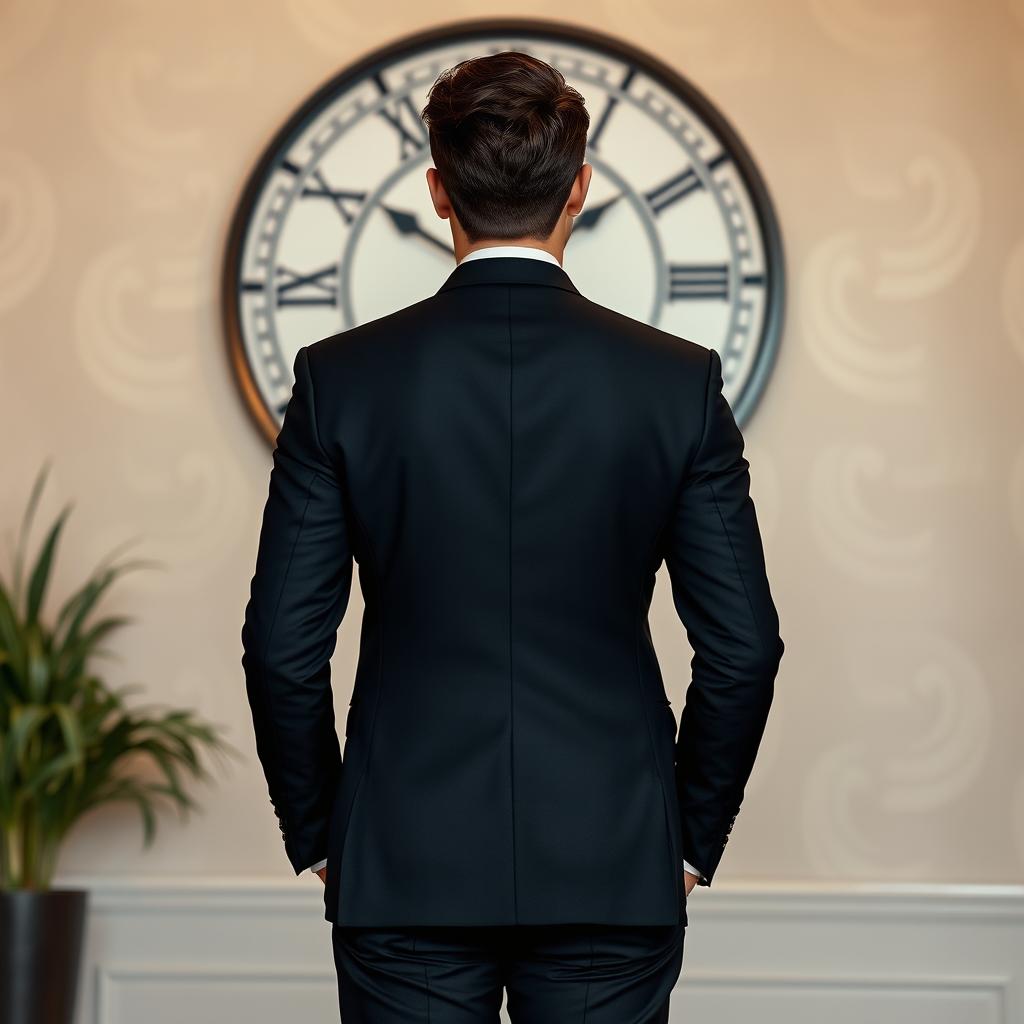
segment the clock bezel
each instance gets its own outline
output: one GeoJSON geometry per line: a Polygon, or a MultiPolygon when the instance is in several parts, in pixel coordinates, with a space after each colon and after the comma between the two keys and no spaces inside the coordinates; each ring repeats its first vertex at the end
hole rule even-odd
{"type": "Polygon", "coordinates": [[[721,141],[744,183],[757,218],[765,253],[765,316],[759,347],[748,377],[731,403],[737,422],[745,425],[758,405],[778,355],[785,312],[785,259],[778,219],[767,186],[751,154],[734,126],[698,87],[659,58],[633,44],[589,27],[558,20],[505,17],[458,20],[411,33],[364,54],[324,81],[293,112],[266,144],[245,182],[231,219],[221,269],[221,315],[230,367],[250,416],[273,447],[281,427],[259,388],[247,355],[242,334],[239,285],[242,250],[255,208],[280,155],[314,115],[346,88],[395,62],[436,46],[480,36],[516,36],[560,40],[601,51],[639,68],[665,88],[679,95],[721,141]]]}

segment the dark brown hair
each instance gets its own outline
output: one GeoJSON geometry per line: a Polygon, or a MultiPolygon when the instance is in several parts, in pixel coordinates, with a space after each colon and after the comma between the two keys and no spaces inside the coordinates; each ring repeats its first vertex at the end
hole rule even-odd
{"type": "Polygon", "coordinates": [[[464,60],[442,73],[433,84],[421,115],[428,129],[431,154],[456,216],[470,240],[533,237],[545,240],[553,231],[584,158],[589,121],[582,94],[566,83],[562,73],[545,62],[523,52],[507,51],[464,60]]]}

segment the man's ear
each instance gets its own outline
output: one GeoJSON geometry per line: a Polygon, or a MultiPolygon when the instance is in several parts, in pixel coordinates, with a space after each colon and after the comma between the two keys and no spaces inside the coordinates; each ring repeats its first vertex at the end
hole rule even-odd
{"type": "Polygon", "coordinates": [[[566,204],[565,210],[569,217],[576,217],[583,207],[592,177],[592,165],[584,162],[577,173],[566,204]]]}
{"type": "Polygon", "coordinates": [[[433,206],[439,218],[448,220],[452,212],[451,204],[440,178],[439,173],[435,167],[428,167],[426,171],[426,179],[433,206]]]}

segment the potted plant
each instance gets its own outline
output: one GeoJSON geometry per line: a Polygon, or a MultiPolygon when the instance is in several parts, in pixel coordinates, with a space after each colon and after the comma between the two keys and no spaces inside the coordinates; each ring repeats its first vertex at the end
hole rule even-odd
{"type": "Polygon", "coordinates": [[[186,780],[209,778],[200,758],[201,751],[230,752],[219,727],[202,722],[192,711],[128,706],[123,698],[138,687],[111,688],[93,671],[92,659],[107,652],[101,644],[131,617],[94,615],[101,598],[118,576],[147,562],[106,560],[61,605],[51,624],[42,613],[60,536],[72,505],[65,506],[49,529],[32,566],[26,571],[26,544],[48,467],[38,474],[22,520],[9,581],[0,573],[0,1020],[7,1024],[70,1024],[74,1010],[87,899],[86,890],[50,888],[59,850],[70,828],[88,811],[111,802],[130,801],[141,811],[146,846],[154,839],[158,806],[166,802],[184,815],[196,805],[185,789],[186,780]]]}

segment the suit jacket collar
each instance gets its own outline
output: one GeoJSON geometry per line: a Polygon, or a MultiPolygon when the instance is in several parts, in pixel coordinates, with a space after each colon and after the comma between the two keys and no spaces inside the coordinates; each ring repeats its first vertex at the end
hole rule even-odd
{"type": "Polygon", "coordinates": [[[580,294],[562,267],[543,260],[516,256],[512,257],[491,257],[463,262],[455,267],[436,294],[458,287],[483,284],[515,284],[549,286],[559,288],[571,293],[580,294]]]}

